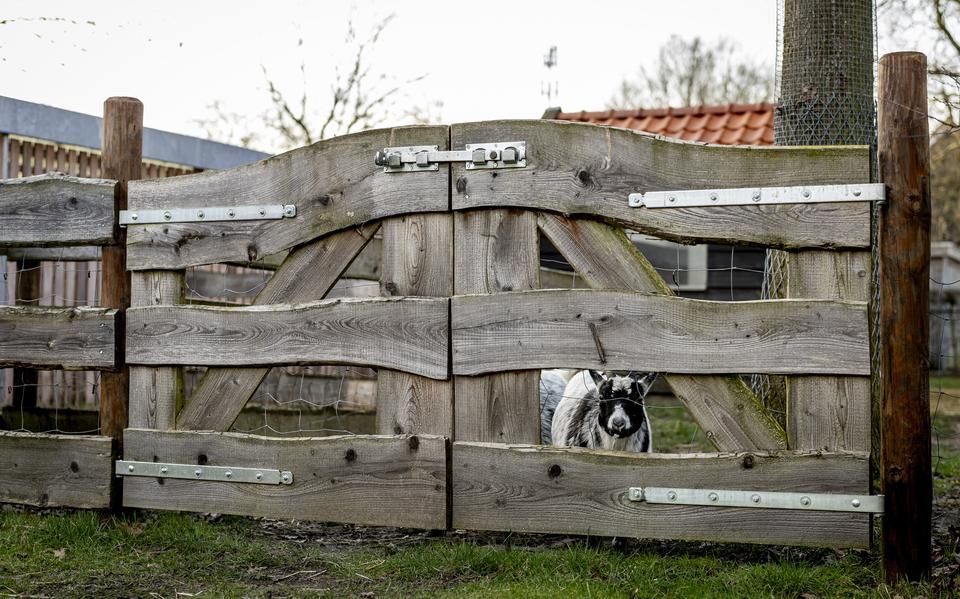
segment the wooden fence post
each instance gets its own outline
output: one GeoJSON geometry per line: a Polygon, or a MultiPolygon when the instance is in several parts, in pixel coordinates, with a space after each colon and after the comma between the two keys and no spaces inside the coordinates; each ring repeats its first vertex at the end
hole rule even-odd
{"type": "Polygon", "coordinates": [[[879,62],[878,149],[880,179],[887,187],[887,200],[880,212],[879,249],[880,319],[882,396],[881,409],[881,479],[886,501],[882,538],[883,562],[888,582],[905,578],[912,581],[930,577],[931,561],[932,482],[931,475],[931,427],[929,407],[929,276],[931,209],[929,193],[929,141],[927,111],[926,57],[922,53],[901,52],[884,55],[879,62]]]}
{"type": "MultiPolygon", "coordinates": [[[[101,434],[113,438],[116,453],[122,451],[122,431],[127,426],[128,406],[129,372],[125,358],[125,310],[130,304],[131,288],[129,275],[126,270],[126,231],[115,224],[115,245],[103,247],[102,260],[101,306],[119,309],[116,324],[116,371],[102,373],[99,410],[101,434]]],[[[105,100],[102,139],[102,177],[119,180],[115,202],[115,212],[127,209],[127,181],[141,178],[143,123],[143,105],[138,99],[125,97],[112,97],[105,100]]],[[[120,508],[121,490],[120,480],[114,478],[112,504],[114,508],[120,508]]]]}

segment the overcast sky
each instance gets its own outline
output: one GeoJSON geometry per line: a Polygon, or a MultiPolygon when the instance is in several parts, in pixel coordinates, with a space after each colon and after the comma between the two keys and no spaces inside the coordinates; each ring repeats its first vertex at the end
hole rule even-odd
{"type": "Polygon", "coordinates": [[[441,100],[443,122],[514,118],[539,118],[549,101],[541,94],[542,82],[557,81],[560,97],[550,102],[567,110],[602,110],[620,81],[649,62],[672,33],[714,40],[723,35],[735,39],[744,53],[774,68],[776,49],[776,1],[768,0],[576,1],[451,2],[443,0],[310,2],[283,0],[260,1],[68,2],[60,0],[4,1],[0,10],[0,94],[91,114],[101,114],[103,100],[110,95],[131,95],[144,101],[146,126],[193,135],[204,135],[197,120],[210,115],[209,105],[218,100],[227,111],[256,117],[268,106],[261,64],[291,98],[297,98],[304,84],[299,68],[302,59],[306,65],[306,85],[315,99],[326,100],[335,66],[347,67],[352,57],[343,44],[348,22],[352,17],[361,37],[387,15],[395,15],[370,58],[375,70],[401,82],[426,74],[410,91],[405,102],[422,106],[441,100]],[[549,75],[542,58],[551,45],[558,46],[559,66],[549,75]]]}

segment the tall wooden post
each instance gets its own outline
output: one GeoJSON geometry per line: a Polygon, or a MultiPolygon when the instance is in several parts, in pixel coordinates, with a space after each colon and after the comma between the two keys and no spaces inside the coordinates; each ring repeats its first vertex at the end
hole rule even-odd
{"type": "MultiPolygon", "coordinates": [[[[116,346],[116,370],[102,373],[99,410],[101,434],[115,439],[115,449],[118,453],[122,448],[122,431],[127,426],[128,406],[129,371],[125,361],[125,310],[130,304],[131,289],[129,275],[126,270],[126,231],[115,225],[115,245],[103,247],[102,263],[101,306],[118,308],[116,346]]],[[[113,97],[105,100],[102,139],[102,177],[120,181],[115,199],[116,213],[127,208],[127,181],[140,179],[142,162],[143,104],[135,98],[113,97]]],[[[113,507],[120,506],[121,488],[119,479],[114,479],[113,507]]]]}
{"type": "Polygon", "coordinates": [[[931,210],[929,191],[929,141],[927,115],[926,57],[922,53],[903,52],[884,55],[879,62],[878,144],[879,174],[887,189],[887,200],[880,212],[879,246],[880,314],[882,398],[881,405],[881,480],[886,502],[882,536],[883,560],[887,581],[894,582],[898,579],[918,580],[929,576],[931,565],[932,480],[931,475],[931,427],[929,407],[929,277],[931,210]]]}

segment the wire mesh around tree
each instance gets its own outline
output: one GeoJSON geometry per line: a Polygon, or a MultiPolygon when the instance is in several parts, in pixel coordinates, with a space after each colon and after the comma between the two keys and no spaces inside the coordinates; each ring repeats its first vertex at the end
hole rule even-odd
{"type": "MultiPolygon", "coordinates": [[[[874,0],[778,0],[778,22],[776,92],[777,104],[774,123],[776,145],[867,145],[876,148],[876,107],[874,98],[877,60],[876,7],[874,0]]],[[[761,297],[765,299],[786,298],[788,252],[768,249],[765,264],[765,274],[761,297]]],[[[751,386],[764,405],[774,413],[783,413],[786,400],[785,378],[755,374],[751,379],[751,386]]],[[[875,373],[880,371],[875,342],[872,359],[875,373]]],[[[877,310],[872,315],[875,331],[877,310]]]]}

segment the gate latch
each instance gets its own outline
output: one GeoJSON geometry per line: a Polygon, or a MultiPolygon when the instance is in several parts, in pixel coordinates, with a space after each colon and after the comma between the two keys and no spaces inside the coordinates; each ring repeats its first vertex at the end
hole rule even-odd
{"type": "Polygon", "coordinates": [[[465,144],[465,150],[440,151],[438,146],[421,146],[389,147],[377,152],[374,161],[376,165],[384,167],[384,172],[438,171],[440,163],[463,162],[467,170],[488,169],[522,168],[526,167],[526,143],[522,141],[515,142],[497,142],[465,144]]]}

